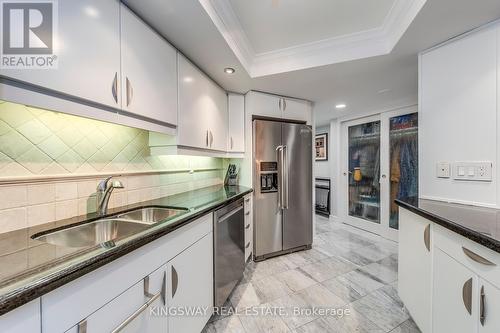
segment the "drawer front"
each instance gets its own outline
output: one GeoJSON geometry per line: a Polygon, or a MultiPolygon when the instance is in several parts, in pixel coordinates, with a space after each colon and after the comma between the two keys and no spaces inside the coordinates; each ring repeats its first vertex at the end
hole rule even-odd
{"type": "Polygon", "coordinates": [[[485,247],[477,243],[438,225],[435,225],[434,232],[434,245],[477,274],[497,287],[500,288],[500,254],[485,247]]]}
{"type": "Polygon", "coordinates": [[[213,230],[213,214],[210,213],[165,236],[150,243],[120,258],[47,294],[42,297],[42,326],[45,332],[64,332],[78,323],[128,289],[149,274],[213,230]]]}
{"type": "Polygon", "coordinates": [[[245,260],[246,262],[253,252],[253,214],[252,210],[250,210],[245,212],[245,260]]]}
{"type": "Polygon", "coordinates": [[[252,209],[252,198],[251,194],[249,194],[244,197],[244,207],[245,213],[250,212],[252,209]]]}
{"type": "MultiPolygon", "coordinates": [[[[141,332],[140,328],[148,327],[154,325],[157,327],[167,327],[167,318],[165,317],[150,315],[151,307],[163,307],[166,294],[166,290],[163,286],[166,272],[166,264],[154,272],[149,276],[147,284],[144,279],[140,281],[82,321],[68,332],[75,333],[79,332],[79,326],[86,327],[86,332],[99,333],[105,333],[110,332],[129,319],[137,311],[143,307],[143,311],[122,328],[124,332],[141,332]],[[152,303],[148,308],[144,305],[150,300],[150,296],[145,296],[146,284],[148,287],[147,291],[153,295],[160,293],[160,297],[155,297],[156,301],[152,303]]],[[[153,310],[158,312],[161,310],[153,310]]]]}

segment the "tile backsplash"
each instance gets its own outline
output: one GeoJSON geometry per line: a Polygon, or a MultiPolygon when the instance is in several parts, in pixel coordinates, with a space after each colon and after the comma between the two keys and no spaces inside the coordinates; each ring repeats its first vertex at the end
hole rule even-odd
{"type": "Polygon", "coordinates": [[[8,102],[0,101],[0,233],[21,229],[96,211],[96,198],[95,193],[98,182],[109,174],[124,174],[118,177],[124,185],[125,189],[116,189],[111,196],[110,207],[117,207],[204,187],[222,183],[224,160],[219,158],[176,156],[149,156],[148,131],[25,106],[8,102]],[[23,179],[22,183],[8,180],[19,178],[23,179]],[[40,182],[41,177],[51,178],[40,182]]]}
{"type": "Polygon", "coordinates": [[[8,102],[0,101],[0,178],[17,176],[44,175],[85,174],[118,172],[125,171],[159,171],[185,169],[210,168],[221,168],[221,160],[216,158],[171,156],[150,156],[148,144],[149,131],[128,127],[61,113],[38,109],[8,102]]]}

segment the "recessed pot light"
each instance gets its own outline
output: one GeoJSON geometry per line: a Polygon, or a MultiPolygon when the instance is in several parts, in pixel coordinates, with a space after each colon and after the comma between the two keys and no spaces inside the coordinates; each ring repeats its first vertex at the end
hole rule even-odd
{"type": "Polygon", "coordinates": [[[233,74],[235,71],[235,69],[230,67],[228,67],[224,69],[224,72],[227,74],[233,74]]]}
{"type": "Polygon", "coordinates": [[[346,108],[347,105],[345,104],[339,104],[335,105],[335,108],[338,109],[342,109],[346,108]]]}

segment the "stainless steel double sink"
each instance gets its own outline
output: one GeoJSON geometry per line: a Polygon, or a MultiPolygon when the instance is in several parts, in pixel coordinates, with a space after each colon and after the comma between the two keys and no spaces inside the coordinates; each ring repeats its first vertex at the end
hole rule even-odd
{"type": "Polygon", "coordinates": [[[179,208],[164,208],[150,207],[119,214],[114,217],[102,219],[63,229],[48,233],[34,238],[36,240],[58,246],[62,246],[74,248],[95,246],[100,244],[105,247],[110,247],[114,246],[114,240],[129,236],[142,231],[159,222],[165,221],[186,213],[189,209],[179,208]]]}

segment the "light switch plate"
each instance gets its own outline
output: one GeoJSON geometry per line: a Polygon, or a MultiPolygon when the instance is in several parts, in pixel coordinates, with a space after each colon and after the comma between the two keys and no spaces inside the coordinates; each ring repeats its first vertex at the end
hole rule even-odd
{"type": "Polygon", "coordinates": [[[457,180],[476,181],[492,181],[492,162],[487,161],[483,162],[453,162],[453,179],[457,180]]]}
{"type": "Polygon", "coordinates": [[[438,162],[436,166],[436,174],[438,178],[450,178],[450,163],[448,162],[438,162]]]}

